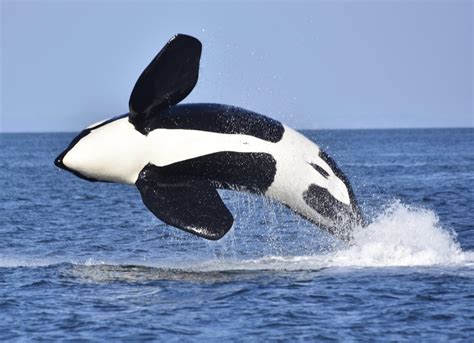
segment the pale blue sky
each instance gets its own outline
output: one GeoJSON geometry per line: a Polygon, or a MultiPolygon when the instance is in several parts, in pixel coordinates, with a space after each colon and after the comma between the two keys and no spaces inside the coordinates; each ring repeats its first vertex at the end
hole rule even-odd
{"type": "Polygon", "coordinates": [[[214,102],[238,105],[281,120],[296,128],[473,127],[473,6],[471,1],[452,0],[424,1],[374,1],[234,2],[83,1],[1,1],[1,131],[78,131],[93,122],[127,112],[129,95],[138,75],[174,33],[185,33],[198,37],[203,43],[200,79],[195,89],[184,102],[214,102]]]}

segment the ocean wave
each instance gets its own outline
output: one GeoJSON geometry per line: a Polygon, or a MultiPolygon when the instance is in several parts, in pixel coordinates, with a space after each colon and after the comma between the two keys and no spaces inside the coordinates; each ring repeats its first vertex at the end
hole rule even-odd
{"type": "Polygon", "coordinates": [[[442,227],[436,214],[431,210],[405,205],[397,201],[389,205],[375,217],[371,224],[364,228],[356,228],[352,242],[347,245],[340,245],[325,253],[303,256],[266,256],[253,259],[242,259],[235,255],[232,259],[222,258],[215,258],[199,261],[192,261],[170,260],[166,262],[109,260],[94,259],[61,261],[37,258],[19,257],[0,257],[0,267],[6,268],[25,267],[44,267],[62,264],[67,264],[89,268],[113,269],[117,267],[122,271],[128,268],[143,268],[144,272],[151,268],[163,270],[169,272],[204,272],[278,270],[317,270],[322,268],[345,267],[401,267],[424,266],[474,266],[474,251],[463,251],[457,241],[455,232],[442,227]]]}

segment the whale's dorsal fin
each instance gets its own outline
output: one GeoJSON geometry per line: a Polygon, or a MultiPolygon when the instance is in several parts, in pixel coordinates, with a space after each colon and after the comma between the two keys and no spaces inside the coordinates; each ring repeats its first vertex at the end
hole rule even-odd
{"type": "Polygon", "coordinates": [[[159,167],[149,164],[141,171],[138,179],[136,185],[140,192],[145,205],[153,214],[166,223],[201,237],[212,240],[217,240],[223,237],[230,229],[233,223],[233,217],[221,199],[217,191],[208,181],[184,179],[162,175],[159,170],[159,167]]]}
{"type": "Polygon", "coordinates": [[[131,94],[129,102],[129,110],[130,108],[129,121],[139,130],[147,125],[143,124],[154,114],[159,114],[162,110],[177,104],[185,98],[192,90],[197,83],[199,70],[199,64],[202,47],[200,41],[193,37],[187,35],[179,34],[171,38],[168,42],[142,73],[136,83],[131,94]]]}

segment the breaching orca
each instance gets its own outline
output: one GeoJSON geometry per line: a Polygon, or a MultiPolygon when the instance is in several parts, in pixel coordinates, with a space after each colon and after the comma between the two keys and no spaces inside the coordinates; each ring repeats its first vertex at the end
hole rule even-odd
{"type": "Polygon", "coordinates": [[[136,185],[147,208],[158,218],[170,225],[207,239],[217,240],[223,237],[233,225],[233,217],[215,189],[227,189],[251,192],[279,201],[301,216],[341,238],[349,239],[352,226],[362,224],[362,216],[348,180],[332,159],[314,143],[299,133],[275,120],[242,108],[218,104],[177,104],[189,94],[197,83],[202,45],[195,37],[179,34],[170,40],[142,73],[133,89],[129,102],[129,113],[95,124],[83,130],[55,160],[55,165],[87,180],[114,182],[136,185]]]}

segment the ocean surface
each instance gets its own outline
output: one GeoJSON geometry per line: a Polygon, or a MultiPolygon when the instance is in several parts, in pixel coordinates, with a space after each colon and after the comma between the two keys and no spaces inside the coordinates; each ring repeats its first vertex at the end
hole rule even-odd
{"type": "Polygon", "coordinates": [[[353,243],[348,245],[338,241],[279,205],[254,196],[229,191],[221,193],[237,220],[232,231],[221,241],[209,242],[163,224],[143,207],[137,188],[123,185],[87,182],[55,167],[52,161],[68,144],[75,134],[0,134],[0,341],[200,341],[211,342],[234,341],[428,341],[473,342],[474,333],[474,129],[418,129],[414,130],[370,130],[304,131],[306,135],[328,151],[349,178],[370,225],[356,230],[353,243]]]}

